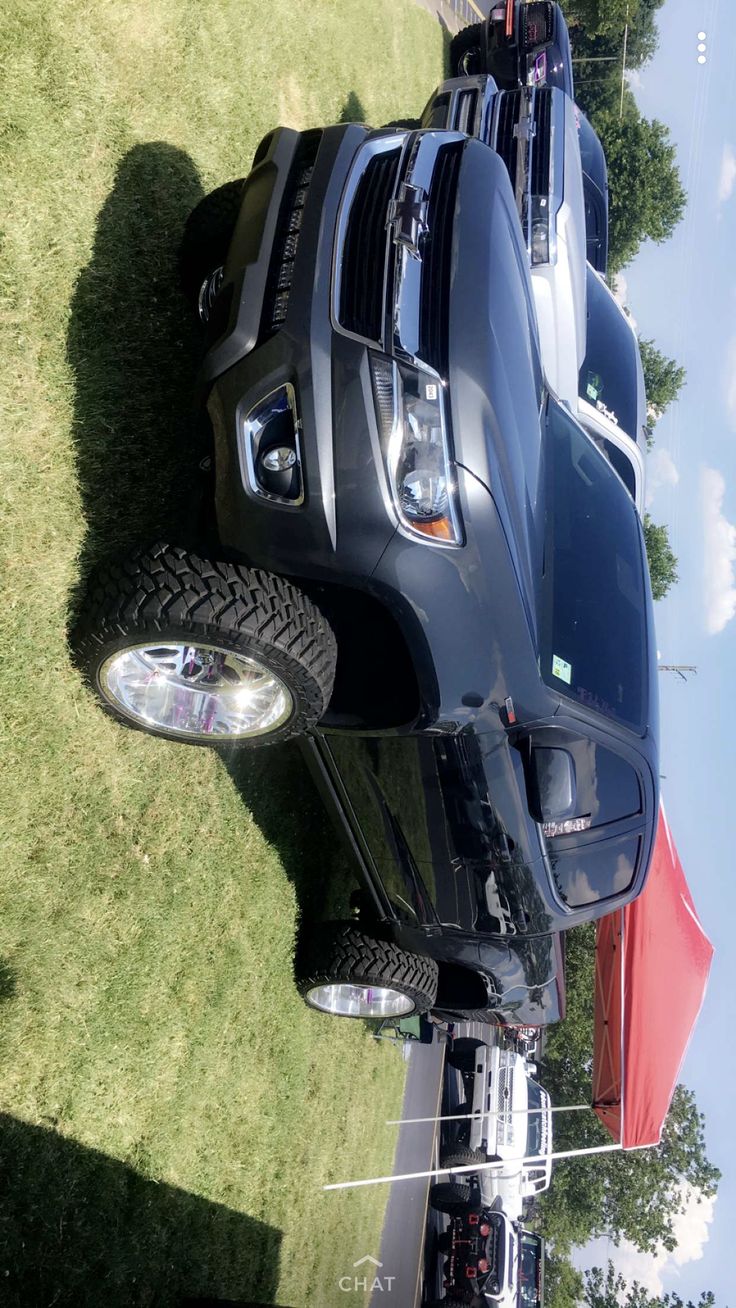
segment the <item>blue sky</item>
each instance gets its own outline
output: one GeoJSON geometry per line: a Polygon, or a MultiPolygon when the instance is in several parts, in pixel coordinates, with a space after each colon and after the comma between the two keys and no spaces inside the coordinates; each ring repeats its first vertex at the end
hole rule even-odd
{"type": "Polygon", "coordinates": [[[724,1174],[710,1225],[694,1215],[682,1233],[681,1256],[703,1253],[682,1265],[616,1255],[623,1271],[659,1276],[664,1289],[697,1297],[701,1289],[713,1289],[720,1308],[736,1303],[732,1268],[736,1206],[736,1137],[733,1132],[736,1073],[736,873],[732,823],[736,805],[736,261],[736,0],[667,0],[659,15],[660,46],[654,59],[632,82],[641,112],[669,126],[689,201],[685,219],[665,245],[647,244],[625,274],[626,297],[641,334],[686,366],[688,379],[680,400],[656,426],[656,448],[649,460],[648,479],[653,519],[667,524],[680,565],[680,582],[657,607],[657,641],[663,663],[697,664],[698,674],[685,683],[669,673],[660,675],[663,793],[671,826],[700,916],[717,949],[708,994],[681,1078],[693,1089],[707,1118],[708,1153],[724,1174]],[[707,63],[697,64],[697,32],[706,31],[707,63]]]}

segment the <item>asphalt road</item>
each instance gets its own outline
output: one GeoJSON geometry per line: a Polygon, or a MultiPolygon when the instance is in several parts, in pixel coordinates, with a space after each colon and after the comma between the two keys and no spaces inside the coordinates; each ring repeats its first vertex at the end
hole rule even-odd
{"type": "MultiPolygon", "coordinates": [[[[398,1182],[391,1186],[380,1247],[379,1259],[383,1266],[377,1273],[381,1278],[394,1277],[389,1293],[374,1291],[370,1308],[417,1308],[421,1304],[424,1266],[424,1242],[429,1181],[398,1182]]],[[[435,1042],[431,1045],[412,1044],[401,1117],[436,1116],[439,1112],[443,1080],[444,1048],[435,1042]]],[[[436,1154],[437,1124],[429,1123],[386,1129],[399,1131],[394,1168],[395,1173],[429,1170],[436,1154]]]]}

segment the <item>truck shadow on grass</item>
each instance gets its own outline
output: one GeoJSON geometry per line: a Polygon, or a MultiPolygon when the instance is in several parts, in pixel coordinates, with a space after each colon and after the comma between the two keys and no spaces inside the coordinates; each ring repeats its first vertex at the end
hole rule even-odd
{"type": "MultiPolygon", "coordinates": [[[[195,411],[195,379],[203,348],[200,331],[178,283],[178,251],[185,219],[204,192],[192,158],[168,143],[154,142],[135,146],[120,160],[111,192],[100,211],[91,259],[80,274],[73,297],[67,350],[75,381],[74,434],[79,482],[86,528],[75,607],[90,570],[100,561],[122,557],[135,547],[161,539],[188,545],[196,542],[200,446],[195,411]]],[[[338,902],[345,882],[345,862],[336,851],[334,835],[297,748],[289,747],[256,751],[235,751],[225,763],[247,807],[282,857],[307,914],[324,896],[326,864],[335,868],[338,902]]],[[[365,112],[353,93],[343,106],[345,120],[365,112]]]]}
{"type": "Polygon", "coordinates": [[[185,152],[163,141],[137,145],[122,157],[111,191],[99,214],[91,259],[79,276],[72,299],[66,351],[75,383],[73,434],[86,534],[81,553],[81,585],[96,562],[118,556],[161,537],[184,541],[191,535],[192,494],[198,459],[193,400],[195,374],[201,349],[197,325],[179,287],[177,257],[185,218],[204,193],[194,162],[185,152]]]}
{"type": "Polygon", "coordinates": [[[282,1233],[268,1225],[173,1186],[145,1178],[121,1162],[63,1137],[54,1130],[30,1125],[0,1113],[0,1260],[3,1308],[28,1308],[46,1305],[91,1308],[173,1308],[185,1302],[244,1302],[275,1303],[282,1233]]]}

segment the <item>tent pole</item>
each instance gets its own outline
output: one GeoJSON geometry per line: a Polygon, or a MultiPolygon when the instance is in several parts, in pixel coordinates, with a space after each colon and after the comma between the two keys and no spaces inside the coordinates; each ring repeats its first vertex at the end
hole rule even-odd
{"type": "Polygon", "coordinates": [[[589,1104],[579,1105],[551,1106],[547,1108],[506,1110],[488,1110],[484,1112],[454,1114],[406,1119],[388,1119],[385,1124],[389,1126],[401,1126],[409,1124],[430,1123],[452,1121],[462,1121],[481,1120],[497,1116],[509,1116],[520,1115],[525,1116],[538,1115],[549,1112],[553,1113],[591,1111],[593,1107],[589,1104]]]}
{"type": "MultiPolygon", "coordinates": [[[[445,1176],[451,1176],[515,1168],[528,1164],[545,1164],[549,1162],[622,1151],[622,1146],[619,1142],[609,1145],[603,1145],[558,1152],[547,1155],[530,1156],[523,1159],[475,1163],[452,1168],[440,1168],[432,1170],[329,1184],[322,1187],[324,1191],[364,1187],[379,1184],[389,1184],[395,1181],[403,1181],[429,1179],[445,1176]]],[[[638,1146],[639,1149],[651,1146],[638,1146]]]]}

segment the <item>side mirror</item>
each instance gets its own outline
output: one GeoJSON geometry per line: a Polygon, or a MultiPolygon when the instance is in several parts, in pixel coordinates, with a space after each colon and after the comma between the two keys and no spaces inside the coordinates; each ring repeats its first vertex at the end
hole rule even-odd
{"type": "Polygon", "coordinates": [[[532,747],[528,791],[530,812],[536,821],[542,823],[555,821],[570,816],[574,811],[576,795],[574,760],[567,750],[548,747],[532,747]]]}

